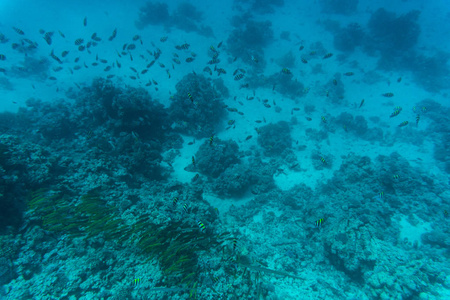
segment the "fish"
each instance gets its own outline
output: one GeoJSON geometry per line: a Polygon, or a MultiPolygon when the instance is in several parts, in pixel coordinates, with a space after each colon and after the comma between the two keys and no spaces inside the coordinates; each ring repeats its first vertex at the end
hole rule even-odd
{"type": "Polygon", "coordinates": [[[405,121],[401,122],[398,126],[398,127],[402,127],[407,126],[409,122],[408,121],[405,121]]]}
{"type": "Polygon", "coordinates": [[[185,61],[189,63],[194,61],[194,58],[192,57],[188,57],[188,59],[187,57],[185,61]]]}
{"type": "Polygon", "coordinates": [[[188,50],[190,46],[191,45],[187,43],[183,43],[185,44],[177,45],[174,47],[178,50],[188,50]]]}
{"type": "Polygon", "coordinates": [[[301,58],[302,63],[307,64],[308,62],[305,58],[301,58]]]}
{"type": "Polygon", "coordinates": [[[197,223],[201,231],[204,232],[206,229],[205,225],[199,220],[197,220],[197,223]]]}
{"type": "Polygon", "coordinates": [[[132,39],[134,41],[141,40],[141,36],[139,35],[134,35],[132,39]]]}
{"type": "Polygon", "coordinates": [[[402,77],[399,77],[397,80],[398,84],[399,83],[402,81],[402,77]]]}
{"type": "Polygon", "coordinates": [[[189,208],[187,203],[184,203],[183,205],[183,209],[184,213],[188,213],[189,212],[189,208]]]}
{"type": "Polygon", "coordinates": [[[161,43],[162,42],[166,42],[168,38],[168,36],[164,36],[160,38],[161,43]]]}
{"type": "Polygon", "coordinates": [[[402,110],[403,109],[399,106],[397,106],[394,110],[394,111],[390,116],[390,118],[394,117],[399,115],[402,110]]]}
{"type": "Polygon", "coordinates": [[[24,31],[19,28],[15,27],[12,27],[12,28],[16,33],[20,35],[24,35],[25,34],[24,31]]]}
{"type": "Polygon", "coordinates": [[[245,84],[241,84],[239,88],[240,89],[244,88],[248,88],[249,86],[249,84],[247,83],[245,84]]]}
{"type": "Polygon", "coordinates": [[[58,32],[62,38],[65,38],[65,36],[62,32],[58,30],[58,32]]]}
{"type": "Polygon", "coordinates": [[[324,157],[320,157],[320,160],[324,165],[328,163],[327,162],[324,157]]]}
{"type": "Polygon", "coordinates": [[[394,174],[392,178],[395,179],[399,179],[399,175],[395,174],[394,174]]]}
{"type": "Polygon", "coordinates": [[[210,136],[209,141],[210,146],[212,146],[214,141],[214,134],[210,136]]]}
{"type": "Polygon", "coordinates": [[[222,41],[218,43],[217,48],[220,48],[222,45],[223,41],[222,41]]]}
{"type": "Polygon", "coordinates": [[[134,278],[134,285],[137,286],[140,284],[140,278],[136,278],[135,280],[134,278]]]}
{"type": "Polygon", "coordinates": [[[212,75],[212,71],[211,68],[209,68],[208,66],[204,68],[203,71],[204,72],[208,73],[208,74],[212,75]]]}
{"type": "Polygon", "coordinates": [[[355,74],[352,72],[347,72],[342,75],[346,76],[352,76],[355,74]]]}
{"type": "Polygon", "coordinates": [[[416,119],[416,125],[417,127],[420,120],[420,116],[421,115],[417,114],[416,119]]]}
{"type": "Polygon", "coordinates": [[[61,59],[54,54],[53,49],[50,54],[51,57],[59,63],[62,64],[62,63],[61,59]]]}
{"type": "Polygon", "coordinates": [[[81,38],[77,38],[79,39],[76,39],[74,43],[75,43],[76,46],[78,46],[82,44],[83,44],[84,40],[81,38]]]}
{"type": "Polygon", "coordinates": [[[178,201],[178,197],[174,197],[173,202],[172,202],[174,207],[177,205],[178,201]]]}
{"type": "Polygon", "coordinates": [[[85,46],[81,45],[77,47],[79,48],[78,49],[80,52],[85,50],[85,46]]]}
{"type": "Polygon", "coordinates": [[[246,141],[250,140],[252,137],[252,135],[248,135],[245,140],[246,141]]]}
{"type": "Polygon", "coordinates": [[[389,98],[394,96],[394,94],[390,92],[386,93],[383,93],[382,96],[385,97],[389,98]]]}
{"type": "Polygon", "coordinates": [[[363,99],[362,98],[359,108],[361,108],[363,105],[365,100],[363,99]]]}
{"type": "Polygon", "coordinates": [[[281,71],[281,73],[289,75],[289,74],[293,74],[292,73],[288,68],[283,68],[281,71]]]}
{"type": "Polygon", "coordinates": [[[324,218],[322,218],[314,222],[315,227],[316,227],[320,228],[323,222],[324,222],[324,218]]]}
{"type": "Polygon", "coordinates": [[[67,56],[69,52],[70,51],[63,51],[61,54],[61,55],[63,58],[67,56]]]}
{"type": "Polygon", "coordinates": [[[190,99],[192,103],[194,102],[193,97],[189,91],[187,94],[189,99],[190,99]]]}
{"type": "Polygon", "coordinates": [[[87,25],[87,17],[84,17],[83,24],[85,28],[87,25]]]}
{"type": "Polygon", "coordinates": [[[211,64],[216,64],[220,63],[220,59],[215,58],[211,59],[210,62],[209,60],[207,64],[213,65],[211,64]]]}
{"type": "Polygon", "coordinates": [[[234,78],[235,81],[238,81],[244,78],[244,74],[240,73],[241,74],[236,75],[234,78]]]}
{"type": "Polygon", "coordinates": [[[258,59],[252,55],[251,56],[251,60],[256,63],[258,63],[258,59]]]}
{"type": "Polygon", "coordinates": [[[171,60],[177,64],[180,64],[181,63],[179,59],[178,58],[174,58],[171,60]]]}
{"type": "Polygon", "coordinates": [[[126,48],[128,51],[136,49],[136,45],[134,44],[129,44],[126,48]]]}
{"type": "Polygon", "coordinates": [[[196,157],[192,156],[192,163],[195,167],[196,163],[195,158],[196,157]]]}
{"type": "Polygon", "coordinates": [[[169,80],[171,77],[171,75],[169,69],[167,69],[166,72],[168,76],[169,80]]]}
{"type": "Polygon", "coordinates": [[[109,36],[108,40],[111,41],[116,37],[117,33],[117,28],[115,28],[112,33],[110,37],[109,36]]]}
{"type": "Polygon", "coordinates": [[[51,45],[52,43],[52,38],[53,32],[45,32],[43,37],[45,41],[46,41],[48,45],[51,45]]]}
{"type": "Polygon", "coordinates": [[[304,48],[304,46],[302,45],[299,47],[299,51],[303,50],[304,48]]]}
{"type": "Polygon", "coordinates": [[[327,53],[323,58],[323,59],[327,59],[333,56],[333,54],[331,53],[327,53]]]}
{"type": "Polygon", "coordinates": [[[332,81],[335,86],[337,85],[337,80],[336,79],[332,79],[334,80],[332,81]]]}
{"type": "Polygon", "coordinates": [[[199,176],[198,172],[197,174],[193,175],[195,176],[191,179],[192,182],[196,182],[198,180],[199,176]]]}
{"type": "Polygon", "coordinates": [[[226,74],[227,73],[225,69],[221,68],[217,68],[216,70],[218,74],[219,77],[220,75],[221,74],[226,74]]]}
{"type": "Polygon", "coordinates": [[[308,121],[312,121],[312,118],[308,117],[306,117],[304,118],[308,121]]]}
{"type": "Polygon", "coordinates": [[[0,60],[2,61],[6,60],[6,56],[4,54],[0,54],[0,60]]]}
{"type": "Polygon", "coordinates": [[[327,123],[327,121],[325,117],[323,116],[321,116],[321,119],[323,123],[327,123]]]}

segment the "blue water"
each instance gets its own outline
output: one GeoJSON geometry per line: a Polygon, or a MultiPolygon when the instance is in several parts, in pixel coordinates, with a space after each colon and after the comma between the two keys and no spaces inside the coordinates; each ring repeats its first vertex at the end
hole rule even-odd
{"type": "Polygon", "coordinates": [[[450,9],[447,1],[265,0],[148,2],[144,1],[5,1],[0,2],[0,275],[0,299],[450,299],[449,228],[450,141],[449,58],[450,9]]]}

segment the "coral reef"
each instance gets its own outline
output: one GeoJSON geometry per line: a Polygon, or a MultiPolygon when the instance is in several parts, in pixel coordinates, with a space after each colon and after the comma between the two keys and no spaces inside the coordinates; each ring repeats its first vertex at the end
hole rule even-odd
{"type": "Polygon", "coordinates": [[[258,144],[263,150],[265,155],[270,156],[280,156],[282,157],[287,155],[291,149],[292,145],[292,139],[290,133],[290,128],[287,122],[282,121],[275,124],[270,124],[263,126],[259,128],[258,144]]]}
{"type": "Polygon", "coordinates": [[[226,113],[221,95],[204,76],[191,73],[183,77],[176,85],[176,92],[171,99],[172,101],[168,111],[171,119],[177,124],[176,130],[183,133],[198,137],[209,137],[216,131],[216,127],[220,124],[226,113]]]}
{"type": "Polygon", "coordinates": [[[213,142],[207,141],[201,145],[199,149],[195,155],[196,160],[196,164],[191,169],[197,170],[202,174],[216,178],[222,174],[226,170],[233,165],[237,164],[241,161],[238,157],[239,153],[239,148],[236,142],[231,140],[225,141],[215,138],[213,142]]]}

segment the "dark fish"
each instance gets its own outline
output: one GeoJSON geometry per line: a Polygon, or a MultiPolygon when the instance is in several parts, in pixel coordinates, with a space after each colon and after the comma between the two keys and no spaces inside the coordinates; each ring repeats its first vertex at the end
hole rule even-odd
{"type": "Polygon", "coordinates": [[[404,121],[402,122],[397,126],[399,127],[403,127],[407,125],[408,125],[409,122],[408,121],[404,121]]]}
{"type": "Polygon", "coordinates": [[[87,25],[87,17],[85,17],[83,21],[83,24],[85,28],[87,25]]]}
{"type": "Polygon", "coordinates": [[[328,53],[322,58],[325,59],[332,57],[334,55],[332,53],[328,53]]]}
{"type": "Polygon", "coordinates": [[[129,76],[132,80],[136,80],[138,78],[135,76],[129,76]]]}
{"type": "Polygon", "coordinates": [[[355,74],[352,72],[347,72],[342,75],[347,76],[351,76],[355,74]]]}
{"type": "Polygon", "coordinates": [[[78,50],[81,52],[85,50],[85,46],[81,45],[79,47],[78,45],[78,50]]]}
{"type": "Polygon", "coordinates": [[[188,57],[187,59],[186,57],[186,62],[188,62],[189,63],[194,61],[194,58],[192,57],[188,57]]]}
{"type": "Polygon", "coordinates": [[[107,79],[110,79],[116,76],[113,74],[109,74],[108,76],[107,74],[107,79]]]}
{"type": "Polygon", "coordinates": [[[203,70],[203,71],[208,73],[208,74],[212,75],[212,71],[209,67],[205,67],[203,70]]]}
{"type": "Polygon", "coordinates": [[[111,41],[116,37],[117,33],[117,28],[115,28],[112,33],[112,34],[109,38],[108,40],[111,41]]]}
{"type": "Polygon", "coordinates": [[[281,73],[289,75],[289,74],[293,74],[292,73],[288,68],[283,68],[281,71],[281,73]]]}
{"type": "Polygon", "coordinates": [[[129,50],[127,51],[134,50],[136,48],[135,44],[129,44],[126,49],[129,50]]]}
{"type": "Polygon", "coordinates": [[[302,63],[307,64],[308,62],[305,58],[301,58],[302,63]]]}
{"type": "Polygon", "coordinates": [[[43,37],[45,41],[46,41],[48,45],[51,45],[52,43],[52,38],[53,32],[46,32],[43,37]]]}
{"type": "Polygon", "coordinates": [[[61,54],[62,57],[66,57],[68,55],[69,51],[63,51],[61,54]]]}
{"type": "Polygon", "coordinates": [[[13,30],[20,35],[24,35],[25,34],[24,31],[16,27],[12,27],[13,30]]]}
{"type": "Polygon", "coordinates": [[[134,35],[136,36],[133,36],[132,40],[135,41],[139,40],[142,38],[138,35],[134,35]]]}
{"type": "Polygon", "coordinates": [[[104,70],[106,72],[110,70],[111,70],[111,66],[107,66],[104,70]]]}
{"type": "Polygon", "coordinates": [[[299,51],[303,50],[304,48],[304,46],[302,45],[299,47],[299,51]]]}
{"type": "Polygon", "coordinates": [[[54,67],[53,70],[54,72],[58,72],[62,70],[63,68],[60,66],[56,66],[58,67],[54,67]]]}
{"type": "Polygon", "coordinates": [[[80,57],[76,57],[74,60],[75,64],[76,63],[79,61],[80,57]]]}
{"type": "Polygon", "coordinates": [[[361,108],[363,105],[365,100],[363,99],[362,98],[359,108],[361,108]]]}
{"type": "Polygon", "coordinates": [[[137,73],[137,71],[134,67],[130,67],[130,68],[133,72],[137,73]]]}
{"type": "Polygon", "coordinates": [[[335,86],[337,85],[337,80],[336,79],[332,79],[334,80],[332,81],[335,86]]]}
{"type": "Polygon", "coordinates": [[[215,58],[211,59],[213,60],[208,61],[208,64],[212,65],[210,64],[216,64],[220,63],[220,60],[215,58]]]}
{"type": "Polygon", "coordinates": [[[174,58],[171,60],[177,64],[180,64],[181,63],[179,59],[178,58],[174,58]]]}
{"type": "Polygon", "coordinates": [[[75,45],[77,46],[81,45],[84,41],[82,38],[79,38],[75,40],[75,45]]]}
{"type": "Polygon", "coordinates": [[[143,69],[141,72],[141,74],[144,74],[148,72],[148,69],[143,69]]]}
{"type": "Polygon", "coordinates": [[[245,140],[247,141],[251,139],[252,137],[252,135],[248,135],[245,140]]]}
{"type": "Polygon", "coordinates": [[[65,38],[65,35],[60,31],[58,31],[58,32],[62,38],[65,38]]]}
{"type": "Polygon", "coordinates": [[[175,46],[176,49],[179,50],[185,50],[189,49],[190,45],[191,44],[183,43],[185,44],[175,46]]]}
{"type": "Polygon", "coordinates": [[[53,49],[50,54],[51,57],[59,63],[62,64],[62,63],[61,59],[56,56],[53,51],[53,49]]]}
{"type": "Polygon", "coordinates": [[[220,44],[217,45],[217,48],[220,48],[221,47],[223,42],[222,41],[218,43],[220,44]]]}
{"type": "Polygon", "coordinates": [[[241,73],[241,74],[236,75],[234,78],[235,81],[238,81],[244,78],[244,74],[241,73]]]}
{"type": "Polygon", "coordinates": [[[166,42],[168,38],[167,36],[163,36],[165,37],[161,37],[160,40],[162,42],[166,42]]]}
{"type": "Polygon", "coordinates": [[[98,64],[97,62],[94,62],[90,65],[95,66],[99,65],[98,64]]]}
{"type": "Polygon", "coordinates": [[[117,67],[120,68],[121,68],[121,64],[116,60],[117,67]]]}
{"type": "Polygon", "coordinates": [[[399,83],[402,81],[402,77],[399,77],[397,80],[398,84],[399,83]]]}
{"type": "Polygon", "coordinates": [[[216,71],[217,71],[219,76],[221,75],[219,74],[226,74],[227,73],[226,70],[225,70],[222,68],[217,68],[216,71]]]}
{"type": "Polygon", "coordinates": [[[106,64],[107,63],[109,62],[105,59],[100,59],[99,61],[102,63],[106,64]]]}
{"type": "Polygon", "coordinates": [[[6,60],[6,56],[4,54],[0,54],[0,60],[2,61],[6,60]]]}
{"type": "Polygon", "coordinates": [[[388,97],[389,98],[394,96],[394,94],[389,92],[390,93],[385,93],[381,95],[384,97],[388,97]]]}
{"type": "Polygon", "coordinates": [[[420,116],[421,115],[417,114],[416,119],[416,126],[417,126],[420,120],[420,116]]]}

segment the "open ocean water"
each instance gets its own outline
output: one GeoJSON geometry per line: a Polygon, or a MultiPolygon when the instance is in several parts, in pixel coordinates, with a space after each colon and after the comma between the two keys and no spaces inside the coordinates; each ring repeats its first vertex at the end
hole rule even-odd
{"type": "Polygon", "coordinates": [[[424,1],[292,0],[163,1],[59,1],[1,0],[0,13],[0,299],[272,299],[450,299],[450,83],[450,6],[447,0],[424,1]]]}

